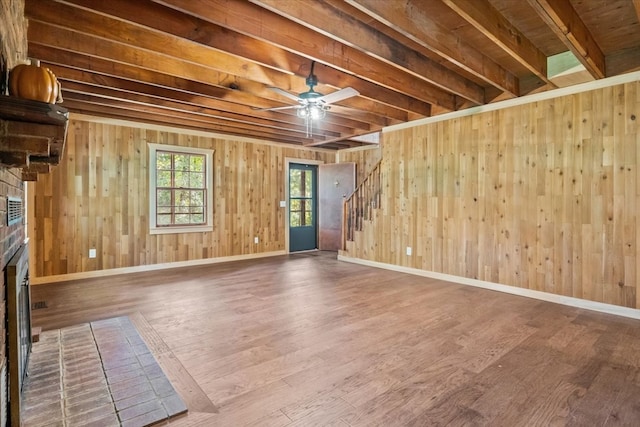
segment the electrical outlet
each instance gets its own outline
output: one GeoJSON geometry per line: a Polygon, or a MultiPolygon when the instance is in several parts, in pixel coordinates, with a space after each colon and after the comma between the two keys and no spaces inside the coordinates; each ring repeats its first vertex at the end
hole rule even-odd
{"type": "Polygon", "coordinates": [[[286,208],[286,201],[280,201],[280,207],[284,208],[285,206],[286,208]]]}
{"type": "Polygon", "coordinates": [[[412,248],[410,247],[406,247],[406,255],[408,256],[412,255],[412,248]]]}
{"type": "Polygon", "coordinates": [[[254,243],[257,244],[259,243],[259,237],[257,236],[255,237],[254,238],[254,243]]]}
{"type": "Polygon", "coordinates": [[[89,258],[96,258],[96,250],[95,248],[91,248],[90,250],[89,248],[89,258]]]}

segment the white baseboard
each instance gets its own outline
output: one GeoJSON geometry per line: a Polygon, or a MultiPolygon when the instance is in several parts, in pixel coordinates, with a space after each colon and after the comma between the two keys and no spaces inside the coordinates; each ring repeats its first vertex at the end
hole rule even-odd
{"type": "Polygon", "coordinates": [[[41,277],[30,277],[30,285],[38,285],[73,280],[108,276],[140,272],[152,271],[182,267],[196,266],[220,263],[233,261],[255,259],[282,255],[286,255],[285,250],[268,252],[212,258],[175,262],[130,267],[126,267],[103,270],[73,273],[41,277]]]}
{"type": "Polygon", "coordinates": [[[579,308],[636,319],[640,319],[640,310],[631,308],[565,296],[490,282],[423,270],[407,267],[355,258],[339,254],[337,260],[363,265],[427,277],[459,284],[477,287],[501,292],[560,304],[573,307],[579,308]]]}

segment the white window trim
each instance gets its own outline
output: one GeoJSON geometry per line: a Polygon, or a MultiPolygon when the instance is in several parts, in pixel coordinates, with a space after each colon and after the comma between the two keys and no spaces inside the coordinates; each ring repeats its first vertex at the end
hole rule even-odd
{"type": "Polygon", "coordinates": [[[213,231],[213,156],[214,150],[152,143],[148,143],[149,151],[149,222],[150,234],[169,234],[199,232],[208,232],[213,231]],[[157,227],[156,202],[156,159],[157,151],[169,151],[205,155],[206,169],[206,175],[205,179],[207,192],[206,201],[207,205],[206,214],[206,224],[195,226],[179,226],[157,227]]]}

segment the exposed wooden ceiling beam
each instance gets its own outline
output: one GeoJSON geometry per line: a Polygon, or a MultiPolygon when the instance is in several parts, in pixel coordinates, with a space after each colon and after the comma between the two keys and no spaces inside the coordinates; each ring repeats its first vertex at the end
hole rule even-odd
{"type": "MultiPolygon", "coordinates": [[[[72,91],[85,93],[91,95],[118,97],[124,99],[133,99],[137,102],[191,112],[198,114],[205,112],[210,115],[233,121],[251,124],[259,124],[266,127],[287,130],[291,129],[301,132],[306,131],[303,123],[294,115],[268,111],[256,112],[247,107],[236,105],[229,106],[228,103],[209,98],[158,87],[151,88],[143,84],[105,76],[100,76],[76,70],[70,70],[55,66],[49,66],[62,82],[64,88],[63,92],[72,91]]],[[[323,131],[330,136],[335,137],[341,134],[351,134],[356,129],[371,129],[368,124],[351,120],[348,124],[357,126],[347,128],[346,123],[332,123],[346,120],[336,117],[331,117],[323,122],[323,131]]]]}
{"type": "MultiPolygon", "coordinates": [[[[217,105],[222,108],[244,114],[268,117],[278,117],[282,120],[286,119],[294,125],[300,121],[291,110],[290,115],[281,112],[253,111],[248,105],[256,105],[262,108],[272,107],[277,100],[274,92],[262,87],[254,88],[251,82],[240,82],[240,86],[251,86],[250,91],[256,95],[233,89],[208,85],[126,65],[106,60],[57,49],[47,48],[32,42],[28,45],[30,53],[42,60],[43,64],[52,69],[59,79],[81,81],[90,84],[117,87],[126,91],[149,92],[147,93],[162,92],[166,98],[172,97],[186,102],[200,100],[210,106],[217,105]]],[[[383,127],[399,122],[394,119],[366,111],[368,105],[356,106],[352,108],[332,105],[326,121],[362,129],[368,126],[383,127]],[[365,108],[364,112],[355,108],[365,108]]],[[[372,104],[372,101],[360,100],[366,103],[372,104]]]]}
{"type": "MultiPolygon", "coordinates": [[[[167,126],[170,122],[171,127],[194,129],[209,132],[213,132],[232,135],[238,135],[238,128],[230,128],[220,124],[214,120],[208,121],[195,119],[190,115],[170,115],[165,112],[140,111],[133,105],[129,108],[123,108],[121,105],[113,106],[108,105],[108,101],[100,102],[92,100],[68,98],[70,99],[64,102],[73,113],[131,121],[167,126]]],[[[256,138],[263,140],[293,144],[300,144],[301,139],[298,137],[293,138],[274,134],[270,135],[252,130],[247,130],[243,135],[256,138]]],[[[303,137],[304,142],[311,142],[310,141],[303,137]]]]}
{"type": "Polygon", "coordinates": [[[547,75],[547,58],[539,49],[512,24],[487,0],[443,0],[447,5],[488,38],[499,46],[512,57],[546,83],[551,83],[547,75]]]}
{"type": "Polygon", "coordinates": [[[640,69],[640,0],[609,0],[603,3],[578,0],[528,0],[535,8],[506,0],[109,0],[24,0],[26,16],[30,23],[27,56],[40,59],[57,73],[69,100],[66,105],[108,117],[119,116],[198,129],[214,128],[221,133],[253,136],[308,145],[350,146],[349,138],[416,119],[550,89],[546,55],[571,50],[589,70],[582,74],[612,76],[640,69]],[[357,89],[359,95],[333,103],[315,138],[305,138],[304,122],[295,115],[295,107],[310,87],[305,82],[314,60],[319,84],[310,86],[323,95],[348,86],[357,89]],[[539,12],[549,24],[542,24],[539,12]]]}
{"type": "MultiPolygon", "coordinates": [[[[309,68],[309,60],[303,57],[241,34],[233,32],[209,22],[185,15],[178,14],[173,10],[157,4],[145,1],[130,2],[123,0],[113,0],[107,3],[100,0],[69,0],[74,4],[107,14],[120,17],[127,22],[131,22],[185,39],[195,41],[202,50],[206,45],[217,50],[213,53],[201,52],[202,58],[209,58],[209,65],[215,60],[214,55],[219,51],[225,51],[235,54],[238,58],[245,57],[258,63],[266,63],[271,73],[277,69],[289,76],[293,71],[301,77],[290,81],[291,90],[298,93],[307,90],[304,79],[309,68]]],[[[360,92],[361,96],[342,101],[339,104],[365,110],[381,116],[403,121],[407,119],[406,114],[396,111],[399,107],[423,116],[429,116],[431,112],[430,105],[366,81],[336,71],[323,66],[316,66],[316,72],[322,81],[335,87],[351,86],[360,92]]],[[[122,23],[115,22],[99,15],[87,16],[87,11],[70,11],[65,15],[75,15],[78,21],[90,23],[84,25],[85,31],[93,31],[91,22],[97,19],[104,21],[102,26],[110,30],[98,31],[96,36],[103,37],[113,34],[126,41],[138,39],[131,36],[122,23]],[[119,27],[120,31],[114,31],[114,27],[119,27]]],[[[50,2],[44,2],[30,9],[32,19],[50,19],[69,23],[69,19],[60,18],[60,9],[56,7],[46,7],[50,2]]],[[[245,87],[240,82],[244,77],[233,75],[233,70],[225,69],[229,74],[226,87],[233,83],[242,91],[245,87]]],[[[320,84],[319,89],[325,91],[325,86],[320,84]]],[[[154,43],[147,43],[147,47],[152,47],[154,43]]],[[[255,105],[261,107],[268,107],[268,105],[255,105]]],[[[190,49],[189,44],[183,49],[190,49]]]]}
{"type": "MultiPolygon", "coordinates": [[[[361,96],[355,98],[351,98],[340,104],[348,106],[354,101],[358,102],[362,97],[376,101],[375,104],[367,108],[369,111],[395,118],[402,120],[396,111],[390,111],[386,108],[380,109],[385,106],[396,107],[392,110],[400,109],[404,112],[411,113],[424,117],[431,116],[432,112],[431,104],[395,91],[391,89],[378,85],[373,82],[365,81],[355,76],[347,74],[333,68],[320,63],[316,63],[314,71],[320,81],[325,81],[327,82],[335,80],[337,75],[340,75],[340,80],[344,83],[339,87],[352,87],[360,91],[361,96]],[[364,92],[360,90],[364,88],[364,92]]],[[[306,65],[310,68],[310,62],[306,65]]]]}
{"type": "Polygon", "coordinates": [[[349,46],[340,43],[322,34],[318,33],[265,9],[247,2],[218,0],[197,0],[186,2],[179,0],[158,0],[158,2],[233,30],[274,44],[285,49],[315,60],[379,85],[417,99],[454,111],[458,104],[455,96],[448,92],[426,83],[422,79],[402,73],[396,68],[349,46]]]}
{"type": "MultiPolygon", "coordinates": [[[[255,106],[261,108],[268,108],[273,106],[273,101],[278,99],[274,92],[252,83],[238,80],[239,86],[248,88],[251,93],[242,90],[210,85],[112,61],[41,45],[31,42],[29,46],[30,55],[52,65],[65,66],[65,71],[61,71],[61,77],[68,77],[68,69],[72,68],[94,74],[98,79],[101,75],[119,78],[158,87],[181,91],[190,94],[200,95],[245,106],[255,106]]],[[[388,108],[378,109],[378,105],[372,101],[356,98],[344,102],[347,108],[334,104],[331,109],[342,113],[349,112],[344,117],[384,126],[407,120],[406,113],[398,115],[399,110],[388,108]],[[361,107],[366,111],[359,111],[361,107]]]]}
{"type": "MultiPolygon", "coordinates": [[[[57,32],[72,27],[75,33],[67,43],[71,46],[77,46],[77,51],[86,51],[81,43],[89,38],[108,43],[111,50],[119,49],[119,56],[126,59],[125,53],[133,47],[139,52],[153,53],[156,65],[161,70],[163,65],[177,69],[186,67],[193,68],[199,74],[223,73],[244,78],[251,78],[266,85],[273,85],[288,90],[296,91],[305,89],[304,80],[299,78],[292,79],[292,76],[210,47],[164,33],[153,31],[86,10],[49,0],[39,0],[37,4],[28,3],[25,9],[31,23],[42,22],[60,27],[57,32]]],[[[94,56],[100,56],[100,51],[94,51],[94,56]]],[[[151,59],[151,55],[146,55],[144,59],[151,59]]]]}
{"type": "Polygon", "coordinates": [[[596,78],[604,78],[606,75],[605,56],[588,29],[571,4],[569,0],[527,0],[530,4],[553,31],[576,56],[589,72],[596,78]]]}
{"type": "Polygon", "coordinates": [[[29,41],[49,47],[56,47],[60,49],[83,54],[90,56],[126,64],[149,70],[203,83],[223,87],[228,87],[236,81],[233,76],[201,65],[194,64],[146,50],[137,48],[75,32],[71,30],[53,27],[48,24],[34,20],[30,20],[28,32],[29,41]]]}
{"type": "Polygon", "coordinates": [[[166,88],[170,88],[190,94],[197,94],[241,104],[267,108],[272,104],[260,97],[241,91],[218,85],[207,84],[146,69],[106,59],[94,57],[78,52],[73,52],[39,44],[32,40],[29,44],[29,53],[32,57],[40,59],[43,63],[62,66],[101,75],[116,77],[166,88]]]}
{"type": "Polygon", "coordinates": [[[455,73],[443,66],[413,50],[408,48],[396,40],[362,23],[351,16],[325,3],[314,0],[283,1],[279,0],[250,0],[251,2],[274,12],[346,45],[354,47],[376,58],[441,88],[452,92],[468,100],[477,105],[485,102],[483,88],[455,73]]]}
{"type": "MultiPolygon", "coordinates": [[[[44,60],[43,64],[47,66],[55,73],[59,80],[79,82],[98,87],[114,88],[123,91],[123,97],[128,93],[148,94],[162,99],[175,100],[189,104],[211,108],[236,114],[280,121],[290,123],[292,118],[296,118],[294,123],[298,121],[293,110],[269,111],[257,111],[248,106],[233,100],[214,98],[178,90],[170,87],[164,87],[111,76],[103,75],[48,63],[44,60]]],[[[334,105],[330,110],[325,122],[347,128],[370,129],[370,115],[366,116],[366,122],[350,116],[338,116],[331,114],[334,108],[340,108],[334,105]]],[[[63,84],[63,93],[67,86],[63,84]]]]}
{"type": "Polygon", "coordinates": [[[475,76],[507,93],[518,96],[519,90],[517,77],[473,47],[470,46],[460,39],[447,29],[441,27],[435,20],[428,16],[428,11],[415,0],[395,1],[365,0],[344,0],[349,4],[359,9],[373,18],[389,26],[410,39],[430,50],[475,76]]]}
{"type": "MultiPolygon", "coordinates": [[[[70,110],[81,117],[83,115],[124,121],[129,122],[138,122],[167,127],[168,120],[171,120],[171,127],[211,132],[230,135],[231,137],[239,135],[236,130],[219,127],[213,128],[211,123],[198,121],[187,118],[179,118],[162,115],[155,115],[147,113],[140,113],[134,110],[125,110],[78,100],[70,99],[67,103],[70,110]]],[[[245,136],[254,138],[257,140],[274,142],[288,144],[300,145],[302,140],[303,143],[311,142],[311,139],[303,138],[283,138],[276,135],[271,135],[267,138],[259,132],[248,132],[245,136]]],[[[347,140],[339,140],[339,142],[324,143],[322,148],[339,149],[361,146],[361,143],[347,140]]]]}
{"type": "MultiPolygon", "coordinates": [[[[91,10],[118,17],[123,21],[154,29],[187,40],[191,40],[199,45],[211,47],[217,51],[221,50],[288,74],[295,74],[302,78],[296,80],[298,86],[290,88],[294,91],[301,92],[307,89],[304,81],[309,69],[309,60],[303,57],[217,25],[188,15],[178,13],[174,10],[146,0],[132,2],[125,0],[114,0],[107,2],[100,0],[69,0],[69,2],[91,10]]],[[[362,96],[344,101],[338,104],[357,107],[384,117],[406,120],[394,110],[399,106],[427,117],[431,113],[430,106],[369,82],[357,79],[343,73],[327,72],[328,67],[316,67],[316,73],[322,77],[322,82],[336,88],[350,86],[359,91],[362,96]]],[[[86,15],[87,11],[66,12],[66,15],[81,14],[75,18],[84,23],[84,27],[90,29],[98,27],[110,28],[99,33],[101,37],[107,37],[114,32],[113,25],[124,25],[111,20],[100,25],[91,22],[94,18],[86,15]]],[[[53,2],[45,2],[27,9],[34,19],[38,18],[45,19],[48,15],[53,19],[69,21],[70,20],[56,17],[62,12],[59,7],[51,7],[47,12],[45,7],[53,2]]],[[[241,87],[238,81],[243,77],[235,76],[237,86],[241,87]]],[[[207,52],[203,50],[202,57],[207,57],[207,52]]],[[[212,54],[208,63],[215,61],[212,54]]],[[[268,105],[257,105],[264,108],[268,105]]],[[[191,43],[184,48],[189,49],[191,43]]],[[[153,42],[146,44],[153,46],[153,42]]]]}
{"type": "MultiPolygon", "coordinates": [[[[86,94],[83,89],[68,89],[65,102],[71,110],[73,105],[70,101],[81,101],[88,104],[106,106],[127,111],[134,111],[140,114],[148,114],[156,117],[179,118],[208,124],[211,130],[232,132],[247,131],[252,132],[252,135],[257,136],[261,134],[266,137],[296,140],[305,139],[304,131],[300,132],[266,128],[262,126],[227,120],[221,118],[203,108],[198,114],[177,108],[148,103],[146,99],[135,97],[124,99],[109,95],[105,88],[101,94],[86,94]]],[[[314,134],[314,140],[326,140],[325,136],[318,134],[314,134]]]]}
{"type": "MultiPolygon", "coordinates": [[[[193,63],[185,63],[176,58],[163,56],[156,53],[142,49],[136,50],[130,46],[126,48],[119,44],[99,39],[83,34],[76,33],[63,35],[63,40],[57,41],[60,47],[80,52],[88,52],[99,55],[104,58],[116,60],[127,59],[136,66],[150,68],[160,72],[167,72],[181,77],[206,83],[219,85],[226,84],[228,76],[193,63]]],[[[29,36],[36,42],[46,44],[51,43],[50,38],[55,38],[47,25],[35,20],[30,23],[29,36]]],[[[68,30],[57,29],[58,36],[68,30]]]]}

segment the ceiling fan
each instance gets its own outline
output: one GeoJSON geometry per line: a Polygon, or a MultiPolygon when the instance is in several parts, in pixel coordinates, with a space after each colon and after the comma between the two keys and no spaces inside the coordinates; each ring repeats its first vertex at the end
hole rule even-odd
{"type": "Polygon", "coordinates": [[[329,104],[341,101],[348,98],[359,95],[358,91],[350,87],[344,88],[326,95],[320,93],[315,91],[314,87],[318,85],[318,79],[313,73],[315,61],[312,61],[310,72],[305,81],[306,85],[309,86],[309,90],[296,96],[280,88],[272,87],[268,88],[284,96],[297,102],[298,105],[268,108],[255,108],[256,110],[265,111],[272,111],[288,109],[296,109],[297,116],[305,120],[307,137],[312,137],[312,123],[325,117],[326,113],[330,108],[329,104]]]}

